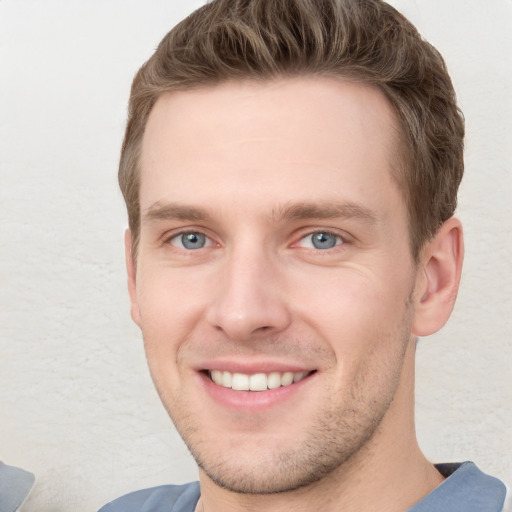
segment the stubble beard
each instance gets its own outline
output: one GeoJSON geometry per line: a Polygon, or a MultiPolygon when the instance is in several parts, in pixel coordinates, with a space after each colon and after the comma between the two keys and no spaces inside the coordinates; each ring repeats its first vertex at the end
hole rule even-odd
{"type": "MultiPolygon", "coordinates": [[[[247,460],[244,456],[244,446],[238,446],[237,451],[228,450],[225,454],[212,449],[207,442],[201,439],[201,429],[194,423],[193,414],[184,411],[185,407],[169,407],[168,411],[177,429],[198,465],[215,484],[234,493],[249,494],[271,494],[289,492],[314,484],[336,471],[348,470],[362,458],[379,427],[394,398],[400,377],[403,357],[386,382],[380,382],[378,396],[363,396],[359,385],[354,386],[350,398],[342,408],[325,406],[318,411],[318,415],[309,425],[308,433],[291,448],[260,453],[255,459],[247,460]]],[[[361,381],[371,377],[363,374],[361,381]]],[[[252,440],[247,440],[249,447],[252,440]]]]}
{"type": "MultiPolygon", "coordinates": [[[[245,464],[238,464],[231,459],[218,460],[214,463],[197,447],[192,443],[187,444],[198,465],[215,484],[231,492],[243,494],[265,495],[290,492],[307,487],[318,482],[347,464],[355,454],[361,452],[378,428],[381,418],[377,417],[369,418],[368,422],[339,422],[339,415],[324,411],[320,418],[313,423],[306,438],[296,444],[293,448],[270,453],[251,462],[245,461],[245,464]]],[[[347,411],[349,416],[355,418],[359,411],[347,411]]]]}
{"type": "MultiPolygon", "coordinates": [[[[262,495],[289,492],[312,485],[336,471],[352,468],[362,460],[393,401],[399,384],[406,352],[410,339],[412,320],[412,304],[408,299],[401,328],[381,340],[393,349],[393,356],[384,364],[367,364],[358,374],[341,405],[331,398],[318,412],[303,437],[291,448],[258,453],[257,460],[244,458],[244,446],[238,446],[238,450],[228,450],[224,453],[212,450],[211,441],[206,441],[190,407],[185,403],[160,395],[162,401],[181,436],[198,465],[212,481],[220,487],[235,493],[262,495]],[[368,394],[368,381],[375,383],[368,394]]],[[[330,389],[324,391],[328,397],[330,389]]]]}

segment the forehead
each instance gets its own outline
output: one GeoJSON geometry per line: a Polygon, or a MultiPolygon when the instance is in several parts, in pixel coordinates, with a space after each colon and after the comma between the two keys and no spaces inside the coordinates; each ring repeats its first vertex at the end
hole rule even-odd
{"type": "Polygon", "coordinates": [[[214,86],[163,94],[157,101],[148,120],[142,146],[140,199],[142,212],[158,202],[201,202],[203,206],[219,204],[221,199],[233,203],[239,201],[247,206],[253,201],[261,206],[264,197],[269,207],[278,208],[284,202],[315,200],[359,202],[365,194],[377,203],[391,191],[396,195],[396,186],[392,178],[395,149],[399,137],[395,115],[387,99],[378,89],[370,86],[326,78],[304,77],[260,82],[229,82],[214,86]]]}

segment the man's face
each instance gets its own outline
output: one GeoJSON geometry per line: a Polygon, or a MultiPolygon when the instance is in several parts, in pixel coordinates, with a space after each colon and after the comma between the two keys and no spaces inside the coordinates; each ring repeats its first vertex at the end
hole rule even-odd
{"type": "Polygon", "coordinates": [[[148,121],[141,157],[141,228],[135,276],[131,276],[132,316],[142,329],[150,370],[161,399],[203,471],[218,484],[238,492],[273,492],[294,489],[324,477],[361,452],[384,418],[405,416],[404,408],[391,402],[403,383],[403,364],[411,366],[413,309],[412,302],[416,273],[409,250],[407,217],[404,199],[392,176],[397,128],[394,115],[384,96],[374,88],[329,79],[301,78],[272,82],[223,84],[218,86],[164,95],[157,102],[148,121]]]}

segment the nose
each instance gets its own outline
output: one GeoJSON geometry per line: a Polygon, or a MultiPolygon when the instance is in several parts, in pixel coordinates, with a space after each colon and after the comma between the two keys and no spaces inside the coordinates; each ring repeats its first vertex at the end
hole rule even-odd
{"type": "Polygon", "coordinates": [[[256,253],[248,251],[244,253],[240,251],[226,258],[219,276],[218,290],[213,296],[207,312],[207,320],[212,327],[222,332],[230,339],[238,341],[247,341],[259,336],[271,336],[283,331],[291,324],[291,314],[286,295],[285,289],[282,285],[283,277],[272,258],[263,251],[256,253]]]}

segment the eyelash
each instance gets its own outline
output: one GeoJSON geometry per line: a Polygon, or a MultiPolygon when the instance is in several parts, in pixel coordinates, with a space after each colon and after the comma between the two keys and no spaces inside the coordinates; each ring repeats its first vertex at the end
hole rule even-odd
{"type": "Polygon", "coordinates": [[[347,243],[345,237],[335,232],[329,230],[323,229],[316,229],[318,230],[311,231],[300,237],[297,243],[298,244],[311,237],[311,245],[315,246],[314,245],[313,238],[316,235],[322,235],[335,238],[335,244],[331,247],[327,247],[322,249],[317,247],[312,247],[312,249],[316,249],[317,251],[324,252],[333,249],[335,249],[347,243]]]}
{"type": "MultiPolygon", "coordinates": [[[[214,240],[202,230],[198,229],[187,229],[172,234],[164,238],[164,244],[170,245],[179,250],[187,252],[192,252],[209,247],[215,244],[214,240]],[[194,249],[192,248],[183,247],[183,241],[180,247],[172,243],[174,239],[178,239],[185,235],[197,235],[205,237],[206,241],[205,245],[194,249]]],[[[316,229],[301,235],[296,242],[291,245],[300,247],[300,243],[307,239],[308,237],[312,237],[315,235],[323,235],[336,238],[335,244],[331,247],[322,248],[314,247],[303,247],[301,248],[315,250],[319,253],[339,249],[347,243],[347,236],[341,234],[327,229],[316,229]]],[[[314,245],[313,240],[310,245],[314,245]]]]}
{"type": "Polygon", "coordinates": [[[211,245],[214,243],[211,237],[210,237],[204,232],[198,229],[199,230],[190,229],[186,229],[188,230],[183,230],[173,234],[165,238],[164,244],[169,244],[178,249],[188,251],[186,252],[191,252],[195,250],[198,250],[211,245]],[[205,246],[195,249],[188,249],[185,247],[178,247],[172,243],[173,240],[184,236],[185,235],[197,235],[204,236],[207,242],[205,246]]]}

